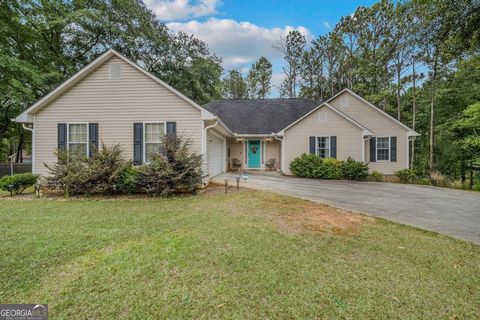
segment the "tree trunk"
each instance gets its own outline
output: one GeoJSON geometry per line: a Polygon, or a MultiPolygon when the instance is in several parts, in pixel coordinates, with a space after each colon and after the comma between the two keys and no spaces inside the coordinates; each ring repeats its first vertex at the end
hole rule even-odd
{"type": "Polygon", "coordinates": [[[22,153],[24,142],[24,134],[20,128],[19,135],[19,139],[16,152],[16,157],[15,162],[17,163],[21,163],[23,162],[23,158],[22,153]]]}
{"type": "Polygon", "coordinates": [[[430,172],[432,172],[434,168],[434,112],[434,105],[435,93],[436,87],[435,89],[436,76],[437,70],[438,56],[437,52],[435,52],[434,61],[432,72],[432,76],[430,104],[430,139],[429,162],[429,168],[430,172]]]}
{"type": "Polygon", "coordinates": [[[397,106],[397,120],[401,121],[401,96],[400,98],[401,90],[400,84],[401,78],[401,70],[399,65],[397,65],[397,88],[396,92],[397,106]]]}
{"type": "MultiPolygon", "coordinates": [[[[413,83],[412,92],[413,96],[412,107],[412,128],[415,132],[416,118],[416,81],[415,64],[415,60],[413,60],[413,83]]],[[[413,168],[414,164],[415,148],[415,139],[413,139],[412,142],[411,164],[410,168],[413,168]]]]}

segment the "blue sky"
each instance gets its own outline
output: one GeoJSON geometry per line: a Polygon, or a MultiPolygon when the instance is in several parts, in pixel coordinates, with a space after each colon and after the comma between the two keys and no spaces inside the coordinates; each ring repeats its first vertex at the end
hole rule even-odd
{"type": "MultiPolygon", "coordinates": [[[[171,30],[193,34],[207,43],[212,53],[219,55],[223,60],[222,64],[225,70],[234,69],[238,70],[245,74],[253,63],[262,55],[267,57],[273,63],[273,73],[272,82],[274,86],[278,86],[282,79],[282,71],[283,61],[280,53],[272,48],[272,44],[284,37],[289,31],[294,29],[298,30],[310,40],[329,31],[343,16],[352,14],[358,6],[369,6],[377,1],[369,0],[324,0],[284,1],[262,0],[244,1],[222,0],[144,0],[145,4],[154,11],[158,18],[166,23],[171,30]]],[[[278,96],[278,90],[274,89],[271,96],[278,96]]]]}

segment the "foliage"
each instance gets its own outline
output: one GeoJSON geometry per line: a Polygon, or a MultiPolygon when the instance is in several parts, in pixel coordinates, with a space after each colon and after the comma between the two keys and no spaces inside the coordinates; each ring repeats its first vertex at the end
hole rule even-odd
{"type": "Polygon", "coordinates": [[[440,187],[447,187],[448,185],[448,181],[446,177],[439,172],[438,171],[434,171],[430,173],[430,181],[432,185],[440,187]]]}
{"type": "Polygon", "coordinates": [[[376,171],[372,171],[370,174],[371,179],[376,182],[382,182],[384,178],[384,177],[383,173],[376,171]]]}
{"type": "Polygon", "coordinates": [[[364,163],[360,161],[357,161],[349,157],[346,161],[342,161],[340,166],[341,168],[341,173],[343,178],[349,180],[361,180],[365,179],[368,175],[369,171],[368,164],[364,163]]]}
{"type": "Polygon", "coordinates": [[[296,176],[313,178],[334,179],[362,180],[368,176],[368,165],[358,161],[348,158],[347,161],[343,161],[332,158],[322,158],[314,154],[306,154],[304,153],[293,160],[290,164],[290,171],[296,176]]]}
{"type": "Polygon", "coordinates": [[[123,194],[133,194],[138,192],[140,188],[139,189],[138,182],[139,170],[133,166],[131,161],[128,161],[119,169],[115,178],[113,182],[114,184],[114,191],[123,194]]]}
{"type": "Polygon", "coordinates": [[[167,196],[179,189],[191,192],[194,192],[197,186],[202,183],[202,172],[201,168],[202,162],[202,156],[190,151],[191,140],[175,136],[162,137],[162,152],[153,156],[152,161],[139,169],[138,178],[138,185],[143,192],[154,195],[167,196]]]}
{"type": "Polygon", "coordinates": [[[236,70],[230,70],[227,76],[223,79],[222,83],[223,97],[225,99],[243,99],[247,98],[247,84],[240,73],[236,70]]]}
{"type": "Polygon", "coordinates": [[[58,187],[68,195],[91,194],[97,193],[104,194],[113,193],[115,182],[127,162],[121,158],[121,149],[119,145],[114,145],[109,147],[102,143],[101,148],[93,153],[92,158],[81,158],[71,155],[67,152],[63,151],[57,151],[58,162],[52,165],[45,164],[50,174],[46,178],[47,184],[53,187],[58,187]]]}
{"type": "Polygon", "coordinates": [[[294,159],[290,163],[290,170],[294,175],[302,177],[316,178],[320,178],[323,174],[322,167],[322,158],[321,158],[314,154],[308,154],[304,153],[294,159]]]}
{"type": "Polygon", "coordinates": [[[262,56],[252,66],[247,76],[248,93],[248,97],[253,99],[257,98],[259,99],[263,99],[270,93],[271,87],[270,83],[272,75],[272,65],[267,58],[262,56]]]}
{"type": "Polygon", "coordinates": [[[16,174],[0,178],[0,190],[12,192],[17,195],[23,193],[25,189],[34,185],[35,185],[38,179],[38,175],[36,175],[29,173],[22,173],[20,174],[16,174]]]}
{"type": "Polygon", "coordinates": [[[402,183],[415,183],[417,180],[417,175],[413,169],[406,169],[408,168],[404,169],[398,170],[394,172],[394,175],[398,177],[402,183]]]}

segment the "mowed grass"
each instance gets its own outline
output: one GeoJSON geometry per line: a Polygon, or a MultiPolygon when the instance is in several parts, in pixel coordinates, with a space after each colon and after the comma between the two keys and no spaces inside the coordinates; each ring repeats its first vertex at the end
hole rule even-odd
{"type": "Polygon", "coordinates": [[[321,227],[322,220],[306,220],[306,214],[319,215],[328,208],[301,200],[269,193],[250,192],[165,199],[69,200],[0,200],[0,303],[48,303],[51,319],[94,318],[173,319],[189,318],[200,319],[296,319],[317,318],[366,319],[465,319],[479,318],[480,313],[480,246],[432,233],[380,220],[350,215],[338,211],[334,217],[339,226],[346,218],[355,221],[344,229],[330,226],[321,227]]]}

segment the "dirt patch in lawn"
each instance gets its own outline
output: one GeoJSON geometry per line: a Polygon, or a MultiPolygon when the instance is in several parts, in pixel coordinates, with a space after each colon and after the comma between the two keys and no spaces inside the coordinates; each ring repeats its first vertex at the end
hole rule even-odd
{"type": "Polygon", "coordinates": [[[281,229],[286,232],[295,234],[307,231],[322,233],[328,232],[338,234],[354,234],[358,233],[362,225],[375,222],[373,218],[360,214],[354,213],[349,211],[311,202],[302,201],[301,203],[286,204],[282,203],[278,204],[284,209],[287,209],[291,213],[276,215],[276,219],[281,229]]]}

